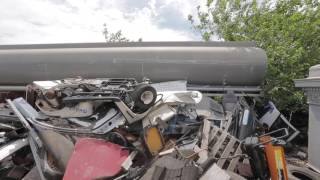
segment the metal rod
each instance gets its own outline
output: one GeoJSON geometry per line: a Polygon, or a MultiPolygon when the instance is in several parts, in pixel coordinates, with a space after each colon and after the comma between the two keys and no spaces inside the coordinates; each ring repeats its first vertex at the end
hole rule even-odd
{"type": "Polygon", "coordinates": [[[26,91],[26,86],[11,86],[7,85],[9,86],[4,85],[2,86],[0,86],[0,91],[22,91],[22,92],[26,91]]]}

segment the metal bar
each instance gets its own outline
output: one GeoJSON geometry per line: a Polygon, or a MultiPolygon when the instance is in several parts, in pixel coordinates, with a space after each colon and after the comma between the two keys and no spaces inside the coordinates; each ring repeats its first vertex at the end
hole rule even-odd
{"type": "Polygon", "coordinates": [[[16,114],[23,125],[23,126],[29,130],[29,134],[33,137],[39,147],[43,147],[41,146],[43,145],[39,137],[35,131],[30,125],[28,122],[20,112],[11,100],[8,99],[6,100],[9,105],[14,112],[16,114]]]}
{"type": "Polygon", "coordinates": [[[187,86],[188,90],[208,91],[236,91],[253,92],[260,92],[262,90],[260,86],[221,86],[203,85],[198,85],[188,84],[187,86]]]}
{"type": "Polygon", "coordinates": [[[150,47],[154,46],[165,47],[174,47],[185,46],[208,47],[256,47],[256,43],[248,41],[235,42],[231,41],[227,42],[221,41],[210,41],[206,42],[200,41],[171,41],[169,42],[130,42],[108,43],[104,43],[106,42],[100,43],[70,43],[48,44],[36,44],[14,45],[0,45],[0,50],[9,49],[45,49],[56,48],[54,49],[61,48],[97,48],[102,47],[100,48],[117,47],[150,47]]]}
{"type": "Polygon", "coordinates": [[[42,180],[46,180],[46,179],[42,171],[41,159],[40,158],[38,154],[38,147],[37,147],[35,142],[33,138],[33,136],[32,138],[29,134],[28,140],[29,138],[29,142],[33,157],[34,157],[34,159],[39,175],[41,179],[42,180]]]}
{"type": "Polygon", "coordinates": [[[7,86],[3,85],[5,86],[0,86],[0,91],[26,91],[26,86],[7,86]]]}
{"type": "MultiPolygon", "coordinates": [[[[251,93],[233,93],[237,96],[240,97],[244,96],[249,97],[259,97],[263,95],[260,93],[255,93],[257,94],[251,93]]],[[[209,97],[217,97],[222,96],[226,94],[225,92],[213,93],[203,92],[201,93],[209,97]]]]}
{"type": "Polygon", "coordinates": [[[21,139],[19,139],[3,146],[0,149],[0,161],[1,161],[15,152],[27,145],[28,145],[28,140],[25,138],[21,139]]]}
{"type": "Polygon", "coordinates": [[[10,99],[8,99],[6,100],[9,105],[19,119],[23,125],[25,127],[29,130],[32,129],[32,128],[28,122],[20,112],[14,104],[10,99]]]}

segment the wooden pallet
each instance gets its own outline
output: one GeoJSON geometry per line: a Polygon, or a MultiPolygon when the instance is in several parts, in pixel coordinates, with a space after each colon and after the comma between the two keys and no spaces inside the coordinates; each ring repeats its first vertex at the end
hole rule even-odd
{"type": "Polygon", "coordinates": [[[224,130],[221,129],[217,127],[211,127],[210,133],[209,137],[208,152],[209,157],[220,158],[222,158],[216,161],[217,165],[223,169],[235,172],[236,170],[236,165],[239,163],[243,162],[243,158],[239,157],[231,158],[232,159],[227,159],[224,157],[231,157],[235,155],[243,153],[242,152],[240,147],[241,143],[241,142],[233,136],[224,130]]]}

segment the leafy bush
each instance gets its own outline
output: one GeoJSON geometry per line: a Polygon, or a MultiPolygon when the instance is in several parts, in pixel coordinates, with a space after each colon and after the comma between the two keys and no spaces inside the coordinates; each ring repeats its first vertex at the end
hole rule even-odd
{"type": "Polygon", "coordinates": [[[300,91],[294,87],[293,79],[304,78],[307,74],[310,66],[320,63],[320,12],[318,0],[281,0],[277,1],[269,0],[252,0],[248,1],[236,0],[207,0],[206,8],[198,6],[198,12],[197,17],[189,16],[189,20],[193,25],[193,27],[201,33],[203,39],[207,41],[216,38],[227,41],[255,41],[257,45],[267,52],[268,60],[268,69],[264,87],[265,97],[274,101],[279,109],[288,113],[300,112],[306,109],[305,98],[302,91],[300,91]]]}

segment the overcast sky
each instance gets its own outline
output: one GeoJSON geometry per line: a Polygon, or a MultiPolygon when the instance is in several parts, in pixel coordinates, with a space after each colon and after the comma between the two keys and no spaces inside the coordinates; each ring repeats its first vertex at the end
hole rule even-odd
{"type": "Polygon", "coordinates": [[[52,43],[81,42],[104,42],[103,29],[104,22],[112,33],[121,30],[126,37],[132,40],[137,40],[141,38],[145,41],[168,41],[191,40],[200,40],[199,34],[192,30],[191,26],[187,19],[188,14],[195,14],[197,5],[205,0],[1,0],[0,11],[0,44],[9,44],[52,43]]]}

